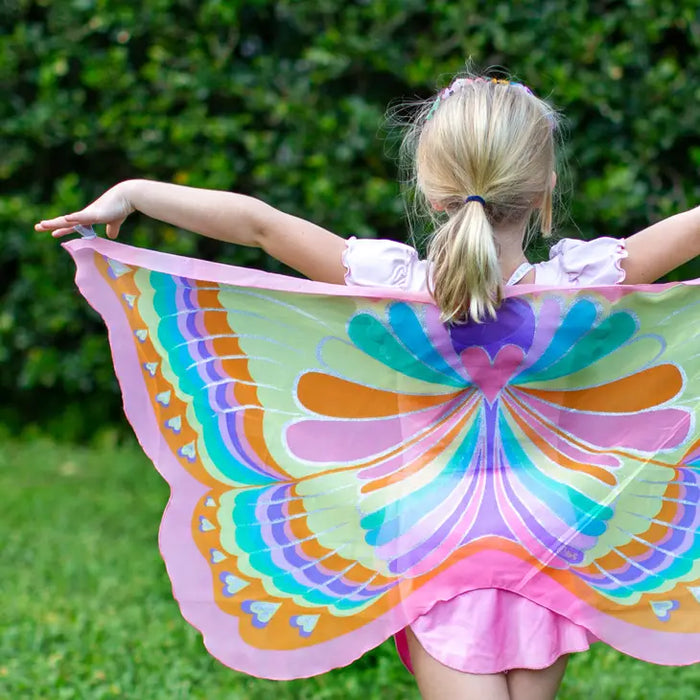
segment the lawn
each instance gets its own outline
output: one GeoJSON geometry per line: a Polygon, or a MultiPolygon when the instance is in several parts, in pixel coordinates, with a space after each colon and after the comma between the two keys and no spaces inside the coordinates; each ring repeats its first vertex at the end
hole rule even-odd
{"type": "MultiPolygon", "coordinates": [[[[106,435],[99,445],[88,448],[62,445],[37,437],[18,441],[0,434],[1,553],[0,576],[0,698],[13,700],[77,698],[91,700],[120,697],[141,700],[222,699],[331,700],[419,698],[409,674],[403,670],[390,641],[350,667],[310,680],[281,683],[253,679],[225,668],[207,654],[197,633],[180,617],[156,543],[160,515],[167,499],[167,488],[135,444],[117,445],[106,435]]],[[[590,652],[573,657],[560,695],[560,699],[695,700],[700,696],[700,665],[678,669],[654,667],[622,656],[600,644],[590,652]]]]}

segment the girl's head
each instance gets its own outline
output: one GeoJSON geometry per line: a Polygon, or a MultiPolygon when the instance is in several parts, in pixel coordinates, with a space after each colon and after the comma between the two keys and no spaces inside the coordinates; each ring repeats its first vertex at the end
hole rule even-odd
{"type": "Polygon", "coordinates": [[[458,78],[437,96],[423,105],[404,142],[418,194],[437,224],[428,244],[432,293],[445,321],[470,319],[478,321],[493,315],[502,298],[502,282],[497,249],[499,232],[526,231],[533,213],[539,213],[542,232],[547,236],[551,231],[554,158],[554,128],[556,115],[550,106],[520,84],[485,78],[458,78]]]}

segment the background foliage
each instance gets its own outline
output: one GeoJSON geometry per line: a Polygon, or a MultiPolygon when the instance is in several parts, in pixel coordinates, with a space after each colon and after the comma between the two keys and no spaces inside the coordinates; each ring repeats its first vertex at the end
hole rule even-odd
{"type": "MultiPolygon", "coordinates": [[[[624,235],[700,201],[700,142],[694,113],[700,98],[700,0],[628,0],[521,0],[140,0],[0,0],[0,362],[0,486],[4,507],[0,567],[4,605],[0,604],[0,697],[23,698],[281,698],[409,698],[418,696],[389,642],[351,667],[309,681],[275,684],[233,674],[207,655],[197,634],[180,618],[155,546],[155,526],[168,490],[132,443],[119,447],[109,426],[123,425],[104,328],[72,287],[72,263],[51,238],[31,230],[36,220],[78,209],[120,179],[146,177],[249,193],[346,235],[406,237],[393,157],[395,140],[382,126],[387,103],[432,95],[471,56],[476,67],[502,66],[563,109],[568,121],[563,235],[624,235]],[[39,439],[31,422],[64,438],[84,438],[100,428],[90,450],[39,439]],[[24,441],[11,440],[10,433],[29,424],[24,441]]],[[[597,697],[625,700],[697,698],[700,691],[698,668],[657,669],[600,646],[572,659],[561,694],[563,700],[597,697]]],[[[250,249],[232,249],[136,216],[125,226],[124,241],[275,270],[275,263],[250,249]]],[[[698,262],[676,274],[700,277],[698,262]]]]}
{"type": "MultiPolygon", "coordinates": [[[[584,236],[625,235],[656,219],[698,203],[700,151],[695,113],[700,97],[700,4],[698,0],[613,2],[604,0],[485,1],[389,0],[142,0],[0,0],[0,177],[3,182],[0,203],[0,389],[13,400],[2,404],[0,418],[14,427],[38,420],[55,433],[75,438],[118,419],[119,405],[104,330],[72,288],[70,259],[46,236],[32,233],[34,221],[81,207],[119,179],[145,177],[249,193],[346,235],[405,237],[392,142],[380,126],[389,101],[429,95],[472,56],[476,67],[502,66],[563,109],[570,127],[566,149],[571,176],[564,233],[584,236]]],[[[142,245],[273,269],[276,265],[252,250],[228,248],[135,216],[123,239],[142,245]]],[[[697,263],[677,274],[700,277],[697,263]]]]}

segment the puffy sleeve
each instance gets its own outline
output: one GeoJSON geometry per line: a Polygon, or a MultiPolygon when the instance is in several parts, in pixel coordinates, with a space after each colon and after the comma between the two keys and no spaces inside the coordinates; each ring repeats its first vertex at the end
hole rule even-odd
{"type": "Polygon", "coordinates": [[[349,239],[343,257],[343,262],[346,269],[345,281],[348,285],[398,288],[408,291],[427,292],[427,262],[419,260],[417,251],[409,245],[385,239],[357,239],[353,237],[349,239]]]}
{"type": "Polygon", "coordinates": [[[619,284],[624,281],[625,272],[620,263],[627,255],[624,240],[607,237],[602,237],[589,241],[583,241],[572,239],[563,239],[551,248],[549,261],[536,265],[536,284],[550,286],[566,285],[589,286],[602,286],[619,284]]]}

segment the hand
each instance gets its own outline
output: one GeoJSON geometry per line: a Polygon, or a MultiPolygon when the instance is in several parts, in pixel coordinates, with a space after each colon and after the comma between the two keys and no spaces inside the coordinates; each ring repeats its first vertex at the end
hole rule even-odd
{"type": "Polygon", "coordinates": [[[42,221],[35,225],[35,231],[52,231],[52,236],[57,238],[73,232],[76,224],[88,225],[99,224],[106,224],[106,233],[108,237],[113,239],[117,237],[122,223],[135,210],[127,194],[127,182],[122,182],[113,187],[92,203],[80,211],[48,220],[42,221]]]}

